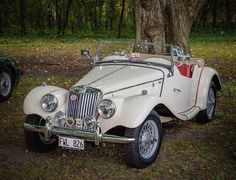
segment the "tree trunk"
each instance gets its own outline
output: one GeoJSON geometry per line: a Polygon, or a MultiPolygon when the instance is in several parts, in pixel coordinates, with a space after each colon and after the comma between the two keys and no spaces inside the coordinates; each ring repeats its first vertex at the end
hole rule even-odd
{"type": "Polygon", "coordinates": [[[113,25],[113,19],[114,15],[113,17],[115,9],[114,6],[114,1],[113,0],[109,0],[108,3],[107,17],[106,20],[106,28],[107,30],[109,26],[110,31],[112,29],[113,25]]]}
{"type": "Polygon", "coordinates": [[[84,24],[84,16],[87,16],[86,12],[84,15],[83,12],[83,8],[82,10],[83,6],[83,1],[77,1],[77,6],[76,10],[77,8],[76,17],[75,23],[76,21],[76,27],[75,25],[76,29],[80,30],[83,26],[84,24]]]}
{"type": "Polygon", "coordinates": [[[56,20],[57,30],[57,34],[60,35],[61,33],[61,17],[60,4],[59,6],[60,1],[59,3],[60,0],[56,0],[55,2],[56,6],[55,4],[56,8],[56,20]]]}
{"type": "Polygon", "coordinates": [[[209,12],[211,9],[211,2],[212,1],[208,0],[203,7],[201,11],[200,24],[202,28],[205,28],[205,26],[207,22],[209,12]]]}
{"type": "Polygon", "coordinates": [[[189,34],[191,30],[192,25],[200,9],[203,5],[206,0],[188,0],[184,1],[176,0],[155,0],[151,1],[145,0],[134,0],[135,5],[136,33],[136,40],[147,40],[151,42],[155,42],[173,44],[181,46],[185,49],[187,53],[190,53],[189,40],[189,34]]]}
{"type": "Polygon", "coordinates": [[[62,34],[64,37],[65,31],[65,29],[67,25],[69,12],[72,2],[72,0],[68,0],[67,2],[67,6],[66,10],[63,24],[62,34]]]}
{"type": "Polygon", "coordinates": [[[96,0],[93,4],[93,8],[91,9],[93,9],[92,14],[92,20],[94,29],[93,29],[95,34],[97,34],[98,28],[98,23],[97,8],[97,3],[96,0]]]}
{"type": "Polygon", "coordinates": [[[123,20],[125,7],[125,0],[122,0],[122,7],[119,20],[118,34],[118,38],[122,37],[121,36],[121,32],[123,20]]]}
{"type": "Polygon", "coordinates": [[[2,24],[2,13],[0,11],[0,35],[3,31],[2,24]]]}
{"type": "Polygon", "coordinates": [[[42,4],[41,0],[38,0],[37,3],[38,3],[37,8],[37,16],[36,27],[38,30],[38,27],[41,33],[43,29],[42,18],[43,20],[43,14],[42,10],[43,12],[42,4]]]}
{"type": "Polygon", "coordinates": [[[225,30],[230,30],[232,27],[233,11],[233,1],[231,0],[225,0],[225,8],[226,12],[225,17],[225,30]]]}
{"type": "Polygon", "coordinates": [[[47,11],[47,26],[49,30],[50,31],[51,31],[53,22],[53,17],[52,10],[50,2],[48,2],[47,11]]]}
{"type": "Polygon", "coordinates": [[[0,0],[1,4],[0,5],[0,35],[3,31],[2,24],[2,20],[3,8],[2,9],[3,5],[3,1],[2,3],[1,0],[0,0]]]}
{"type": "Polygon", "coordinates": [[[89,8],[88,12],[89,10],[89,16],[90,20],[89,18],[90,24],[92,31],[95,30],[94,24],[93,19],[94,21],[93,8],[93,4],[90,4],[89,8]]]}
{"type": "Polygon", "coordinates": [[[102,16],[103,8],[104,0],[99,0],[99,20],[98,25],[99,23],[99,30],[102,26],[102,16]]]}
{"type": "Polygon", "coordinates": [[[212,29],[214,30],[216,27],[217,13],[218,7],[217,9],[218,5],[217,7],[218,1],[219,0],[213,0],[212,16],[212,29]]]}
{"type": "Polygon", "coordinates": [[[24,35],[26,30],[25,23],[25,0],[20,0],[20,31],[21,35],[24,35]]]}

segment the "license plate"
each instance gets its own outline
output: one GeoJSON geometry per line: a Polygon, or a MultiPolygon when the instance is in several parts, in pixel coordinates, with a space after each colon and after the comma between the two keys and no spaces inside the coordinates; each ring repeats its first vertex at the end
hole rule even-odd
{"type": "Polygon", "coordinates": [[[80,150],[84,150],[84,140],[78,139],[77,138],[63,137],[59,136],[58,143],[59,141],[59,146],[62,147],[67,148],[80,150]]]}

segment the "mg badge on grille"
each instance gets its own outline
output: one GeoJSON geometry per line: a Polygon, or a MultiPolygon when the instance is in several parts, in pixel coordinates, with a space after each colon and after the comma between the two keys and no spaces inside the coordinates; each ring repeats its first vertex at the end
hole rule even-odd
{"type": "Polygon", "coordinates": [[[73,93],[70,97],[70,100],[74,101],[77,100],[78,96],[74,94],[73,93]]]}
{"type": "Polygon", "coordinates": [[[70,126],[74,125],[75,121],[73,118],[69,117],[66,121],[67,125],[70,126]]]}

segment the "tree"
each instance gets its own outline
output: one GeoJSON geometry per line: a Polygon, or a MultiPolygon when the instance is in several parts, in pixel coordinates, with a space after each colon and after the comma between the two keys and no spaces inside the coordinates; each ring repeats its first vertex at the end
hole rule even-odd
{"type": "Polygon", "coordinates": [[[24,35],[26,30],[25,23],[25,0],[20,0],[20,19],[19,17],[20,21],[20,29],[21,35],[24,35]]]}
{"type": "Polygon", "coordinates": [[[55,3],[56,9],[56,13],[57,29],[57,33],[60,37],[60,35],[64,36],[66,27],[68,22],[68,18],[70,10],[71,4],[72,4],[72,0],[66,0],[68,1],[60,0],[56,0],[55,3]]]}
{"type": "Polygon", "coordinates": [[[213,0],[212,16],[212,25],[213,31],[216,27],[217,15],[218,5],[217,7],[218,1],[219,0],[213,0]]]}
{"type": "Polygon", "coordinates": [[[3,31],[2,24],[2,14],[3,8],[1,7],[3,7],[2,3],[4,3],[0,1],[1,2],[0,7],[0,35],[3,31]]]}
{"type": "Polygon", "coordinates": [[[47,5],[47,26],[50,31],[51,31],[53,24],[53,14],[51,4],[51,2],[48,2],[47,5]]]}
{"type": "Polygon", "coordinates": [[[64,17],[63,25],[62,32],[63,37],[65,33],[65,29],[67,25],[69,12],[72,2],[72,0],[68,0],[67,3],[66,9],[64,17]]]}
{"type": "Polygon", "coordinates": [[[60,4],[60,0],[55,0],[56,14],[56,18],[57,30],[57,34],[60,35],[61,31],[61,17],[60,4]]]}
{"type": "Polygon", "coordinates": [[[106,28],[107,30],[109,26],[110,31],[112,29],[113,25],[113,21],[115,9],[114,0],[109,0],[111,1],[107,1],[107,5],[108,3],[106,10],[107,8],[106,21],[106,28]]]}
{"type": "Polygon", "coordinates": [[[233,14],[234,9],[233,11],[234,5],[233,7],[234,2],[230,0],[225,0],[225,8],[226,12],[225,21],[225,30],[228,30],[233,27],[230,26],[232,26],[233,14]]]}
{"type": "Polygon", "coordinates": [[[119,20],[118,34],[119,39],[121,36],[121,32],[124,15],[125,7],[125,0],[122,0],[122,7],[119,20]]]}
{"type": "Polygon", "coordinates": [[[189,34],[191,30],[192,25],[199,11],[204,4],[206,0],[161,0],[152,0],[154,1],[146,0],[134,0],[135,12],[136,34],[136,40],[147,40],[153,42],[168,43],[172,43],[181,46],[185,49],[187,53],[190,53],[189,40],[189,34]]]}
{"type": "Polygon", "coordinates": [[[207,1],[204,5],[199,13],[200,15],[200,26],[201,28],[205,28],[205,26],[207,22],[208,18],[210,14],[208,13],[212,10],[213,12],[212,7],[211,0],[207,0],[207,1]]]}

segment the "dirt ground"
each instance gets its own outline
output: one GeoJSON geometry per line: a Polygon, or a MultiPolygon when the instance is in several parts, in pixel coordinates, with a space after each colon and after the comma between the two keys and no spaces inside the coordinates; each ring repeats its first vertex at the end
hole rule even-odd
{"type": "MultiPolygon", "coordinates": [[[[37,77],[42,76],[55,76],[80,77],[84,75],[91,70],[93,66],[93,62],[90,60],[79,57],[81,56],[77,56],[67,53],[69,54],[55,54],[54,56],[50,56],[48,55],[41,57],[34,55],[25,56],[21,56],[17,57],[23,70],[25,76],[37,77]]],[[[211,61],[207,61],[207,66],[215,68],[218,72],[221,78],[221,82],[226,82],[231,81],[236,79],[236,60],[234,61],[228,61],[230,62],[219,60],[220,59],[216,59],[211,61]]]]}
{"type": "Polygon", "coordinates": [[[25,76],[39,77],[40,76],[69,76],[71,77],[76,76],[80,77],[80,76],[85,74],[91,69],[92,69],[93,64],[90,60],[81,58],[82,57],[76,57],[72,55],[68,54],[66,55],[57,55],[52,57],[48,56],[47,57],[43,59],[33,55],[26,57],[19,57],[18,59],[20,63],[23,70],[25,76]]]}

